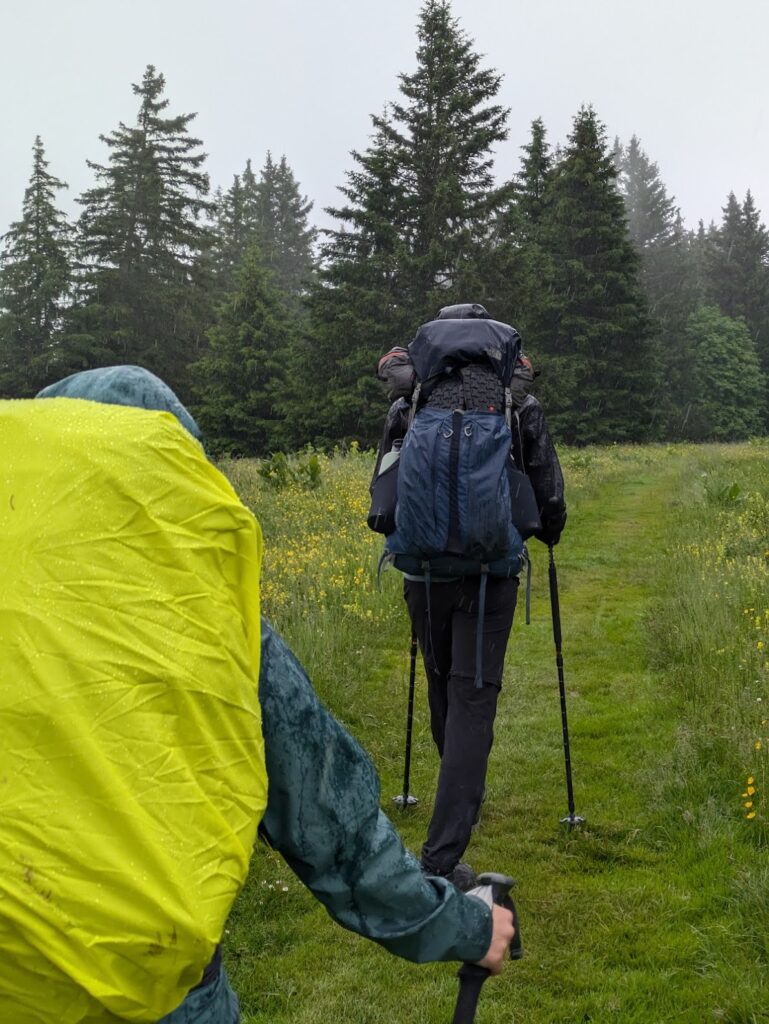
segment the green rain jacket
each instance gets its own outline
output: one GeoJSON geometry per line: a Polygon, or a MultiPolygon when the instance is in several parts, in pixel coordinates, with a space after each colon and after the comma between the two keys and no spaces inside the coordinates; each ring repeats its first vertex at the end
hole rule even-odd
{"type": "Polygon", "coordinates": [[[268,779],[268,803],[260,831],[339,924],[384,946],[389,952],[415,962],[451,960],[478,961],[486,954],[491,940],[491,919],[489,909],[477,898],[465,896],[445,879],[424,876],[416,859],[405,849],[393,825],[380,808],[379,780],[368,756],[320,702],[300,664],[283,641],[263,619],[260,679],[260,697],[268,779]]]}

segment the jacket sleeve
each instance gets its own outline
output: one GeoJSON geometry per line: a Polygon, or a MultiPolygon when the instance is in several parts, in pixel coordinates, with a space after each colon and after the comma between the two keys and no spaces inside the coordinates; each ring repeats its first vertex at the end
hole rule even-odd
{"type": "Polygon", "coordinates": [[[535,535],[546,544],[557,544],[566,521],[566,511],[563,476],[558,457],[550,436],[542,406],[533,396],[529,395],[518,410],[522,442],[524,469],[531,481],[539,507],[542,529],[535,535]]]}
{"type": "Polygon", "coordinates": [[[340,925],[382,945],[392,953],[412,961],[479,960],[485,955],[491,940],[491,915],[481,900],[466,896],[444,879],[425,876],[415,858],[404,847],[390,820],[379,809],[379,780],[366,753],[321,704],[300,664],[277,634],[263,621],[260,691],[269,786],[268,804],[261,827],[262,834],[340,925]]]}

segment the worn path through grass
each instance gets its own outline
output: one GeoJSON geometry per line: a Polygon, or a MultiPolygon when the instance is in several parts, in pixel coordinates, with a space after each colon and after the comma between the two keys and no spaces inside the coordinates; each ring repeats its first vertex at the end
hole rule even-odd
{"type": "MultiPolygon", "coordinates": [[[[733,838],[691,832],[680,796],[687,780],[677,777],[677,746],[683,710],[680,696],[664,667],[653,669],[656,608],[671,585],[664,550],[671,532],[680,529],[680,499],[690,485],[697,457],[685,449],[645,459],[642,448],[622,469],[572,504],[565,540],[555,549],[560,583],[564,654],[576,807],[587,823],[571,833],[558,822],[567,810],[557,679],[548,598],[546,549],[533,541],[534,591],[531,626],[524,623],[522,593],[507,661],[483,819],[466,857],[477,870],[502,870],[515,875],[526,957],[484,988],[477,1024],[593,1024],[727,1021],[736,1024],[769,1021],[762,991],[766,956],[744,944],[739,932],[740,909],[730,904],[736,859],[733,838]]],[[[457,984],[452,964],[414,967],[335,927],[271,854],[260,853],[231,925],[227,961],[251,1024],[319,1024],[332,1019],[353,1024],[450,1021],[457,984]]],[[[389,797],[401,790],[408,628],[404,609],[402,625],[388,641],[394,652],[386,670],[369,672],[370,714],[355,721],[354,732],[373,753],[382,778],[383,798],[410,848],[419,851],[430,811],[438,763],[430,740],[424,692],[418,702],[411,782],[421,804],[406,814],[393,810],[389,797]]],[[[315,681],[331,709],[338,712],[331,676],[315,681]]],[[[389,581],[383,599],[400,600],[397,582],[389,581]]]]}

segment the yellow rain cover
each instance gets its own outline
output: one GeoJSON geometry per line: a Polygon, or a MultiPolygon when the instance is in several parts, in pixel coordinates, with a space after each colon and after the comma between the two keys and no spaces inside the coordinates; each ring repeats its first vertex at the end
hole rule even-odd
{"type": "Polygon", "coordinates": [[[170,414],[66,398],[0,402],[0,1021],[10,1024],[70,1024],[157,1020],[176,1006],[201,978],[247,870],[257,826],[266,804],[266,778],[258,696],[260,530],[254,518],[194,440],[170,414]]]}

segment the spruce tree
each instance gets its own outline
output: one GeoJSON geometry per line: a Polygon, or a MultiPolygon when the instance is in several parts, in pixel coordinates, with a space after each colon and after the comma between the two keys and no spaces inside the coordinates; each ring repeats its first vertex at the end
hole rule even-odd
{"type": "Polygon", "coordinates": [[[273,273],[274,281],[292,307],[299,312],[302,295],[306,293],[312,277],[314,262],[313,248],[317,231],[309,224],[309,215],[314,204],[301,194],[298,183],[284,155],[276,164],[269,151],[255,190],[254,207],[256,238],[265,266],[273,273]]]}
{"type": "Polygon", "coordinates": [[[769,373],[769,233],[760,218],[752,194],[748,190],[743,205],[739,203],[734,194],[730,193],[723,211],[722,224],[711,233],[707,257],[707,290],[709,299],[716,304],[725,315],[732,317],[744,317],[758,350],[765,372],[769,373]]]}
{"type": "Polygon", "coordinates": [[[503,207],[510,189],[494,185],[491,148],[506,137],[507,109],[493,102],[499,89],[500,75],[483,67],[471,41],[452,16],[448,0],[427,0],[420,10],[416,72],[400,75],[400,100],[387,106],[382,116],[374,116],[372,142],[364,153],[352,153],[356,166],[341,191],[346,202],[327,211],[340,225],[325,236],[321,280],[311,295],[315,384],[322,383],[326,397],[319,436],[352,437],[371,443],[376,439],[385,406],[374,376],[377,359],[390,345],[408,343],[420,323],[433,317],[441,305],[481,298],[477,293],[482,257],[489,247],[494,214],[503,207]]]}
{"type": "Polygon", "coordinates": [[[707,304],[709,288],[708,275],[708,270],[711,260],[711,249],[715,239],[717,229],[712,221],[707,230],[704,221],[700,218],[696,231],[687,231],[686,238],[688,253],[687,266],[688,270],[687,287],[693,297],[695,309],[707,304]]]}
{"type": "Polygon", "coordinates": [[[284,399],[288,357],[292,330],[292,319],[279,292],[273,285],[271,273],[265,269],[261,254],[254,245],[247,252],[242,265],[236,274],[236,286],[218,311],[217,323],[208,331],[209,350],[191,369],[198,398],[195,410],[209,450],[218,455],[263,456],[285,446],[286,438],[284,399]]]}
{"type": "Polygon", "coordinates": [[[240,175],[233,176],[233,183],[227,191],[217,190],[213,201],[214,212],[210,261],[215,294],[222,298],[234,289],[236,276],[244,261],[246,252],[254,239],[253,224],[249,222],[247,193],[240,175]]]}
{"type": "Polygon", "coordinates": [[[647,306],[639,284],[639,259],[628,237],[623,200],[617,186],[617,173],[606,140],[605,129],[590,106],[578,112],[565,150],[551,181],[542,236],[551,258],[553,299],[557,309],[557,330],[551,338],[542,337],[543,371],[542,386],[550,421],[560,439],[572,443],[641,440],[650,437],[659,381],[658,355],[653,344],[647,306]]]}
{"type": "Polygon", "coordinates": [[[57,375],[58,363],[57,343],[70,286],[72,229],[65,216],[56,206],[56,193],[68,186],[49,172],[42,141],[38,135],[34,141],[32,174],[24,195],[21,220],[13,223],[4,237],[5,249],[0,258],[0,395],[8,397],[30,397],[57,375]]]}
{"type": "Polygon", "coordinates": [[[441,305],[466,296],[461,293],[473,277],[473,264],[488,243],[490,223],[509,197],[509,187],[494,185],[492,147],[507,138],[508,109],[495,102],[502,79],[496,71],[483,67],[470,39],[452,15],[449,0],[427,0],[420,11],[416,72],[399,76],[402,101],[391,104],[391,119],[381,126],[393,145],[397,162],[401,165],[401,181],[408,259],[409,304],[419,317],[429,317],[441,305]]]}
{"type": "Polygon", "coordinates": [[[734,192],[729,192],[726,204],[722,209],[722,219],[720,225],[709,233],[710,244],[707,251],[708,265],[707,264],[708,297],[725,315],[735,317],[742,312],[745,297],[744,292],[744,254],[742,250],[742,208],[734,192]]]}
{"type": "Polygon", "coordinates": [[[680,309],[682,297],[681,293],[685,268],[684,255],[686,246],[681,218],[673,198],[668,195],[656,163],[652,162],[641,147],[639,139],[634,135],[622,153],[619,176],[619,186],[624,200],[630,238],[641,258],[641,282],[655,317],[661,321],[664,329],[670,319],[679,324],[691,313],[691,307],[684,310],[682,316],[675,316],[680,309]]]}
{"type": "Polygon", "coordinates": [[[672,197],[668,195],[657,166],[642,149],[638,138],[634,135],[626,148],[619,150],[618,161],[620,190],[624,199],[630,238],[640,257],[640,280],[658,331],[663,383],[657,402],[658,413],[663,423],[675,424],[680,418],[679,398],[681,362],[677,355],[689,317],[702,301],[702,294],[694,276],[696,268],[692,266],[692,249],[680,213],[672,197]]]}
{"type": "Polygon", "coordinates": [[[407,342],[414,333],[414,319],[404,301],[405,287],[403,266],[407,257],[402,239],[400,170],[391,145],[382,129],[382,118],[375,118],[375,133],[366,152],[352,152],[358,168],[347,173],[347,183],[339,189],[347,202],[326,211],[340,223],[338,229],[324,229],[319,276],[308,297],[310,328],[300,342],[291,379],[294,384],[291,421],[295,443],[311,441],[327,444],[347,438],[370,444],[375,441],[386,408],[383,391],[375,376],[378,357],[394,344],[407,342]]]}
{"type": "Polygon", "coordinates": [[[217,196],[212,261],[217,292],[221,296],[232,290],[236,273],[244,261],[246,251],[257,246],[263,265],[273,274],[273,283],[296,314],[302,311],[302,300],[308,289],[314,269],[314,245],[317,231],[308,221],[313,204],[300,194],[299,186],[285,156],[276,164],[269,152],[259,178],[254,173],[249,159],[242,175],[235,175],[232,186],[225,192],[217,196]]]}
{"type": "Polygon", "coordinates": [[[745,254],[745,299],[743,315],[750,330],[760,356],[765,372],[769,375],[769,232],[761,219],[761,214],[756,206],[752,193],[748,189],[742,208],[743,245],[745,254]]]}
{"type": "Polygon", "coordinates": [[[132,87],[140,102],[135,126],[123,125],[101,139],[110,151],[108,164],[88,162],[99,184],[83,193],[79,243],[83,270],[79,305],[70,327],[71,342],[84,362],[103,361],[105,349],[111,361],[139,363],[159,374],[173,387],[185,389],[187,364],[198,355],[210,316],[205,304],[206,290],[201,283],[201,256],[210,244],[209,233],[201,218],[210,210],[208,177],[201,169],[206,155],[198,150],[202,142],[188,133],[194,114],[166,116],[169,100],[164,98],[165,78],[149,65],[140,84],[132,87]]]}
{"type": "Polygon", "coordinates": [[[514,175],[511,187],[512,197],[505,211],[497,218],[493,250],[486,260],[491,269],[487,276],[496,282],[496,294],[489,297],[489,307],[497,318],[513,323],[522,334],[524,346],[527,351],[540,351],[554,331],[556,313],[549,284],[553,276],[550,255],[542,236],[549,197],[549,187],[553,172],[553,160],[542,118],[532,121],[530,141],[522,147],[521,169],[514,175]]]}
{"type": "Polygon", "coordinates": [[[641,253],[651,252],[673,242],[676,236],[676,224],[678,211],[672,198],[668,196],[665,186],[661,179],[657,164],[651,161],[641,147],[638,137],[633,135],[627,148],[622,149],[618,175],[619,187],[624,199],[630,239],[641,253]]]}
{"type": "Polygon", "coordinates": [[[516,177],[515,200],[521,223],[519,233],[523,240],[537,240],[539,229],[544,217],[548,195],[548,190],[552,174],[553,160],[547,140],[546,128],[541,118],[532,121],[530,142],[521,147],[524,154],[519,172],[516,177]]]}

